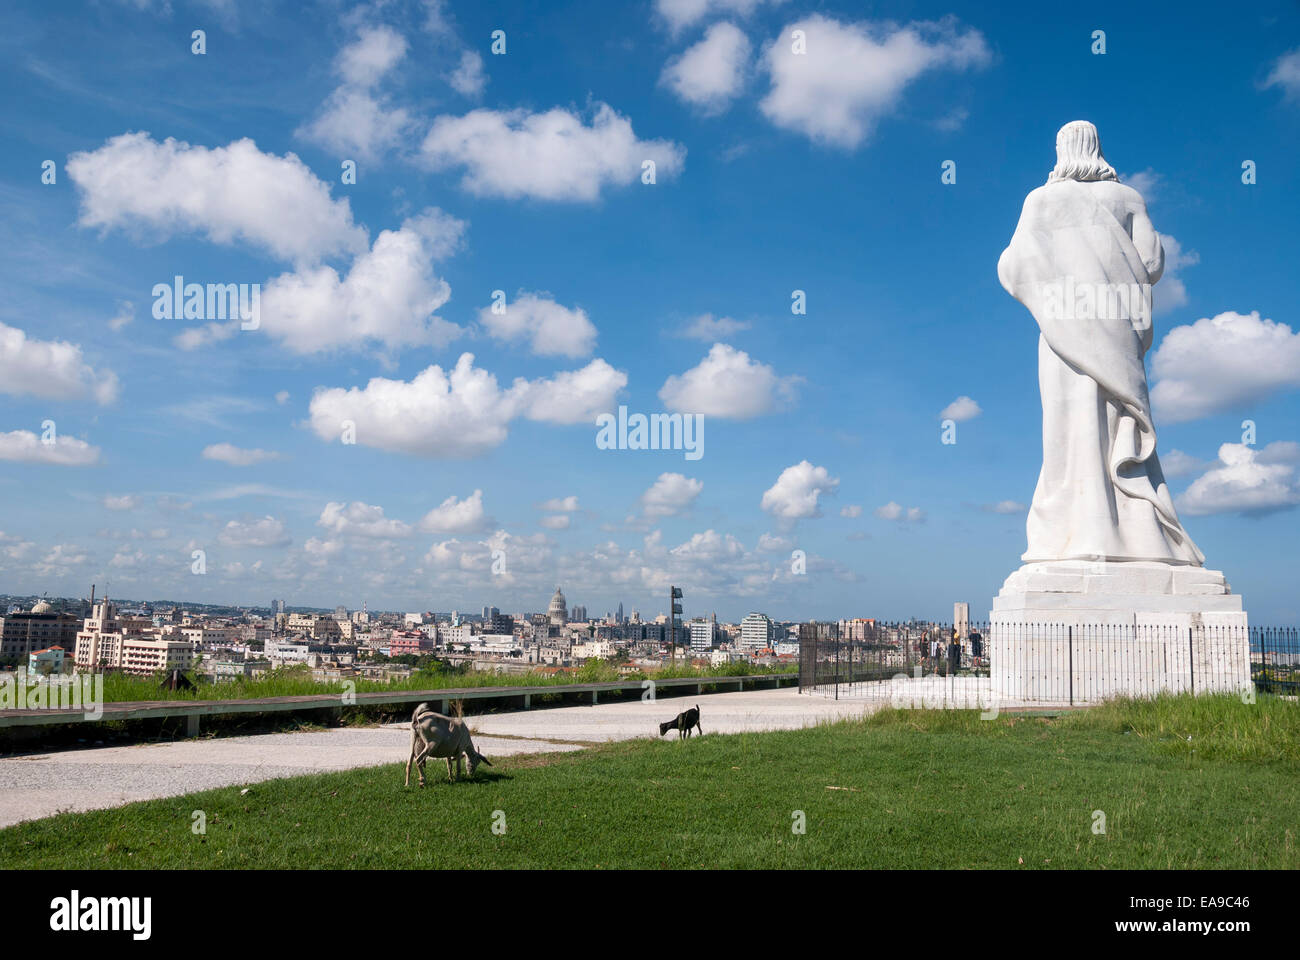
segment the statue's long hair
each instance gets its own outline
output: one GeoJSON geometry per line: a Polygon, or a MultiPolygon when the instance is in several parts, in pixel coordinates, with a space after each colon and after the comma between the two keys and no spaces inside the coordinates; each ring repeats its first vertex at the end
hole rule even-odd
{"type": "Polygon", "coordinates": [[[1073,121],[1063,126],[1059,131],[1056,138],[1057,162],[1046,183],[1066,180],[1085,181],[1118,180],[1116,172],[1103,156],[1098,132],[1094,124],[1087,121],[1073,121]]]}

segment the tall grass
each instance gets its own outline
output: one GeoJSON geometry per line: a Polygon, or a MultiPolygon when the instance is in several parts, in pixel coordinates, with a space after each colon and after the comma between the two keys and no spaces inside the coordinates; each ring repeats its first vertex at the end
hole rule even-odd
{"type": "MultiPolygon", "coordinates": [[[[590,660],[573,673],[547,676],[532,672],[521,674],[501,674],[434,667],[417,671],[407,678],[396,679],[390,682],[351,678],[352,690],[357,693],[515,686],[548,686],[578,683],[636,681],[651,677],[660,679],[719,676],[746,676],[793,672],[789,670],[755,667],[742,662],[715,669],[696,670],[688,666],[659,672],[620,674],[615,665],[603,660],[590,660]]],[[[342,680],[315,680],[305,665],[278,668],[256,677],[242,677],[222,682],[195,681],[195,690],[172,691],[161,688],[159,678],[110,673],[105,676],[104,695],[106,702],[173,700],[223,700],[340,693],[348,688],[342,680]]]]}

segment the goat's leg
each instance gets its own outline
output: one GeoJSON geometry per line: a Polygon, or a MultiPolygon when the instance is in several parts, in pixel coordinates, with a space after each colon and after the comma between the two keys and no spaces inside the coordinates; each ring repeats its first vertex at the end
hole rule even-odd
{"type": "Polygon", "coordinates": [[[412,726],[411,739],[411,747],[405,771],[405,780],[404,787],[409,788],[411,768],[416,756],[417,735],[416,730],[412,726]]]}
{"type": "Polygon", "coordinates": [[[449,782],[455,782],[453,759],[447,756],[446,761],[449,782]]]}

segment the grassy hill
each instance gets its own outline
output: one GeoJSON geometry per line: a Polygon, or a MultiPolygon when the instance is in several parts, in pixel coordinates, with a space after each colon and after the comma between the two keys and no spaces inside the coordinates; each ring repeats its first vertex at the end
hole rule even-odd
{"type": "Polygon", "coordinates": [[[0,831],[0,857],[10,867],[197,868],[571,868],[1244,868],[1299,867],[1300,795],[1300,705],[1268,697],[1248,706],[1232,697],[1120,702],[1055,719],[1004,717],[990,721],[965,711],[894,711],[800,731],[707,736],[686,741],[629,741],[571,753],[499,758],[472,781],[446,783],[445,769],[431,762],[429,787],[403,789],[400,764],[255,784],[245,796],[232,787],[105,811],[60,816],[0,831]],[[195,809],[206,812],[206,835],[190,830],[195,809]],[[1095,832],[1096,810],[1105,816],[1105,833],[1095,832]],[[805,833],[791,830],[802,811],[805,833]]]}

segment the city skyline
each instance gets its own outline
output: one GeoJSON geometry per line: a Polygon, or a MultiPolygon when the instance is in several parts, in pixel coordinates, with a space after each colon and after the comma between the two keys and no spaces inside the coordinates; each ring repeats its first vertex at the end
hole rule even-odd
{"type": "Polygon", "coordinates": [[[1041,450],[1034,321],[999,287],[995,268],[1025,193],[1047,178],[1056,129],[1069,120],[1091,119],[1121,179],[1142,191],[1166,251],[1148,362],[1161,462],[1188,532],[1261,624],[1300,622],[1281,547],[1300,533],[1300,361],[1290,244],[1300,187],[1289,174],[1300,131],[1300,13],[1272,2],[1198,33],[1193,17],[1093,25],[1070,11],[1042,10],[1033,18],[956,1],[945,18],[913,21],[908,7],[803,2],[504,5],[491,9],[427,0],[325,9],[318,17],[179,1],[164,6],[109,2],[73,13],[22,2],[6,11],[0,72],[12,93],[4,126],[11,161],[0,175],[5,297],[0,323],[0,592],[84,596],[93,581],[125,595],[260,607],[271,596],[315,608],[540,610],[558,583],[590,611],[667,612],[669,585],[684,587],[686,616],[946,618],[959,596],[982,621],[1005,574],[1019,563],[1041,450]],[[208,285],[233,285],[230,303],[257,310],[256,322],[210,314],[208,285]],[[800,30],[840,81],[809,73],[790,43],[800,30]],[[639,449],[636,418],[680,444],[639,449]]]}

